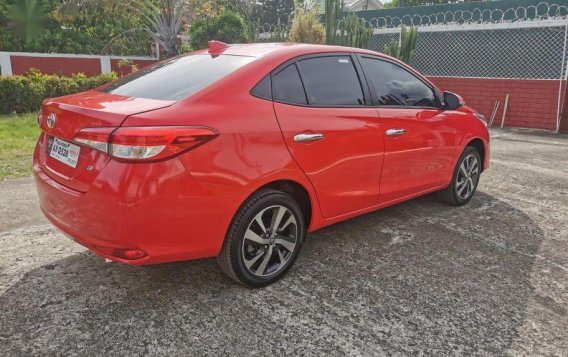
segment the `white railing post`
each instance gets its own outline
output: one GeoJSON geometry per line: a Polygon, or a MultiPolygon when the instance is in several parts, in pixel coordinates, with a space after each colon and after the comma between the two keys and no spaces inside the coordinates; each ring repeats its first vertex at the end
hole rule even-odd
{"type": "MultiPolygon", "coordinates": [[[[557,115],[556,132],[559,132],[562,110],[562,89],[563,81],[566,77],[564,72],[568,72],[566,65],[566,54],[568,38],[568,20],[567,18],[565,25],[564,42],[562,62],[559,81],[558,98],[557,111],[557,115]]],[[[566,97],[566,92],[565,95],[566,97]]]]}
{"type": "Polygon", "coordinates": [[[110,57],[108,56],[102,56],[101,58],[100,56],[101,70],[101,74],[108,74],[112,72],[111,61],[110,57]]]}
{"type": "Polygon", "coordinates": [[[0,70],[0,75],[4,76],[8,76],[13,74],[12,69],[11,61],[10,57],[10,53],[4,52],[0,52],[0,66],[1,72],[0,70]]]}

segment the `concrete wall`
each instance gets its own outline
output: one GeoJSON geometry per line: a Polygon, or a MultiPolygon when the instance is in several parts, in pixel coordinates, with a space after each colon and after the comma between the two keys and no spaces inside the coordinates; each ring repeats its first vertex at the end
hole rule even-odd
{"type": "Polygon", "coordinates": [[[79,55],[67,54],[47,54],[33,53],[11,52],[0,52],[0,59],[1,75],[23,74],[27,72],[32,68],[38,69],[41,73],[63,75],[70,75],[81,72],[89,76],[115,71],[124,74],[128,74],[130,69],[124,67],[119,70],[118,65],[118,61],[123,58],[132,60],[140,69],[150,64],[156,63],[158,59],[150,57],[130,57],[108,56],[79,55]]]}

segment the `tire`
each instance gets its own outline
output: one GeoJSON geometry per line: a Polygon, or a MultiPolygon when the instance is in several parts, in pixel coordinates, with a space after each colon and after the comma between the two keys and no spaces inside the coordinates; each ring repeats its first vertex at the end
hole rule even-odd
{"type": "Polygon", "coordinates": [[[475,194],[477,186],[479,182],[482,166],[481,158],[477,150],[473,147],[467,146],[464,150],[459,159],[454,170],[452,180],[449,186],[438,194],[439,197],[442,201],[455,206],[461,206],[467,204],[475,194]]]}
{"type": "Polygon", "coordinates": [[[249,287],[263,287],[276,281],[286,274],[298,256],[305,236],[306,229],[303,214],[297,202],[289,195],[283,192],[271,189],[262,189],[250,197],[238,210],[229,228],[220,254],[217,258],[219,265],[226,274],[234,280],[249,287]]]}

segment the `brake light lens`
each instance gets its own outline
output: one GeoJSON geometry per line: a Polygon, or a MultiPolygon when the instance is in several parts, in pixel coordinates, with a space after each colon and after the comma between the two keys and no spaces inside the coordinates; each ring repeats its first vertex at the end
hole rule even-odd
{"type": "Polygon", "coordinates": [[[81,130],[76,136],[74,140],[77,143],[81,143],[103,152],[108,153],[109,143],[109,139],[111,134],[116,128],[106,127],[104,128],[89,128],[81,130]]]}
{"type": "Polygon", "coordinates": [[[109,128],[87,128],[82,130],[76,135],[75,142],[83,144],[108,154],[115,159],[126,161],[153,161],[166,159],[195,148],[215,138],[219,134],[212,129],[203,127],[177,126],[163,126],[161,127],[131,127],[109,128]]]}

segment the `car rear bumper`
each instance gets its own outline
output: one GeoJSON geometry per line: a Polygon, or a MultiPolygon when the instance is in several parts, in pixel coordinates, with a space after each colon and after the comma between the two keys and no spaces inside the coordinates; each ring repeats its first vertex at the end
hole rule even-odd
{"type": "Polygon", "coordinates": [[[41,210],[53,224],[71,238],[103,257],[116,261],[133,265],[150,264],[218,256],[228,226],[237,207],[234,192],[227,192],[225,188],[203,183],[194,179],[178,159],[174,159],[150,164],[126,164],[111,160],[100,173],[86,192],[76,191],[55,181],[44,172],[38,160],[37,147],[34,156],[34,173],[41,210]],[[127,260],[108,254],[109,249],[142,249],[146,254],[142,259],[127,260]]]}

